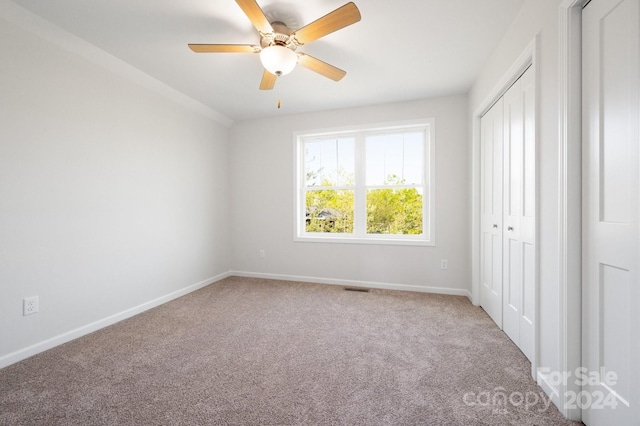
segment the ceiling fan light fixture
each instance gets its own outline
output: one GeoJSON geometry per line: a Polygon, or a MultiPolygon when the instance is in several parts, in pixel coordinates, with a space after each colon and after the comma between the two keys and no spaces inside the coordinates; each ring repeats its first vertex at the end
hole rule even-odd
{"type": "Polygon", "coordinates": [[[297,62],[298,58],[297,54],[292,50],[284,46],[278,45],[274,45],[264,48],[260,53],[260,59],[265,69],[276,76],[281,76],[290,73],[294,68],[297,62]]]}

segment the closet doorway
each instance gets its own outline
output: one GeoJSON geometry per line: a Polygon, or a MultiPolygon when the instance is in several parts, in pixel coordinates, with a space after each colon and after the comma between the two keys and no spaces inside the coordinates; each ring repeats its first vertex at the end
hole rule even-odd
{"type": "Polygon", "coordinates": [[[530,360],[534,361],[535,349],[537,260],[536,239],[536,156],[535,113],[535,82],[533,68],[529,67],[506,91],[481,118],[480,177],[480,304],[496,323],[514,342],[530,360]]]}

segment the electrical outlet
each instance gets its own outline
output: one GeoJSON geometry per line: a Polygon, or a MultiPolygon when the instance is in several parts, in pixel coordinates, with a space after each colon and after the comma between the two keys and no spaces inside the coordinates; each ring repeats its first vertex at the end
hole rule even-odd
{"type": "Polygon", "coordinates": [[[260,249],[259,252],[259,258],[261,259],[265,259],[266,255],[266,253],[264,249],[260,249]]]}
{"type": "Polygon", "coordinates": [[[39,303],[38,296],[33,296],[35,297],[24,298],[23,301],[23,316],[31,315],[37,313],[39,309],[39,303]]]}
{"type": "Polygon", "coordinates": [[[445,270],[448,269],[448,260],[444,259],[442,260],[441,261],[441,269],[445,270]]]}

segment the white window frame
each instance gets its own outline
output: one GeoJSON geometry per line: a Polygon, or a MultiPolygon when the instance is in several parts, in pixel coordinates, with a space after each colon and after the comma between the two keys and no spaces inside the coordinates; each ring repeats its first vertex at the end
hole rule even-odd
{"type": "Polygon", "coordinates": [[[301,131],[294,132],[294,237],[294,241],[307,242],[374,244],[435,246],[435,118],[422,119],[390,123],[363,125],[339,128],[301,131]],[[364,145],[364,137],[372,134],[411,131],[425,131],[423,183],[423,233],[419,235],[375,234],[367,234],[365,222],[366,204],[365,198],[366,190],[376,188],[366,186],[364,182],[365,170],[364,145]],[[352,137],[356,138],[355,155],[356,184],[351,189],[355,189],[354,234],[306,232],[305,179],[305,154],[304,145],[305,141],[324,137],[352,137]],[[356,227],[359,220],[362,226],[356,227]]]}

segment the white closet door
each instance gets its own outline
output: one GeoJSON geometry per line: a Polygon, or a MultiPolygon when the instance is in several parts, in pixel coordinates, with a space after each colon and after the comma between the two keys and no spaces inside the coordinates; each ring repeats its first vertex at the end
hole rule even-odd
{"type": "Polygon", "coordinates": [[[481,119],[481,272],[481,287],[480,291],[481,299],[481,305],[498,326],[502,329],[502,244],[502,221],[503,207],[502,203],[503,171],[503,139],[504,135],[503,102],[501,98],[481,119]]]}
{"type": "Polygon", "coordinates": [[[535,86],[533,69],[529,68],[481,119],[481,305],[496,323],[520,348],[531,361],[534,357],[535,347],[536,249],[535,237],[536,207],[535,86]]]}
{"type": "Polygon", "coordinates": [[[588,425],[640,425],[640,249],[640,205],[640,149],[640,0],[592,0],[583,11],[583,273],[583,364],[592,379],[584,384],[578,403],[582,405],[584,422],[588,425]]]}
{"type": "Polygon", "coordinates": [[[504,221],[503,240],[503,330],[520,348],[529,359],[533,359],[534,350],[535,290],[536,274],[535,223],[535,100],[533,71],[530,67],[504,95],[504,156],[503,217],[504,221]]]}

